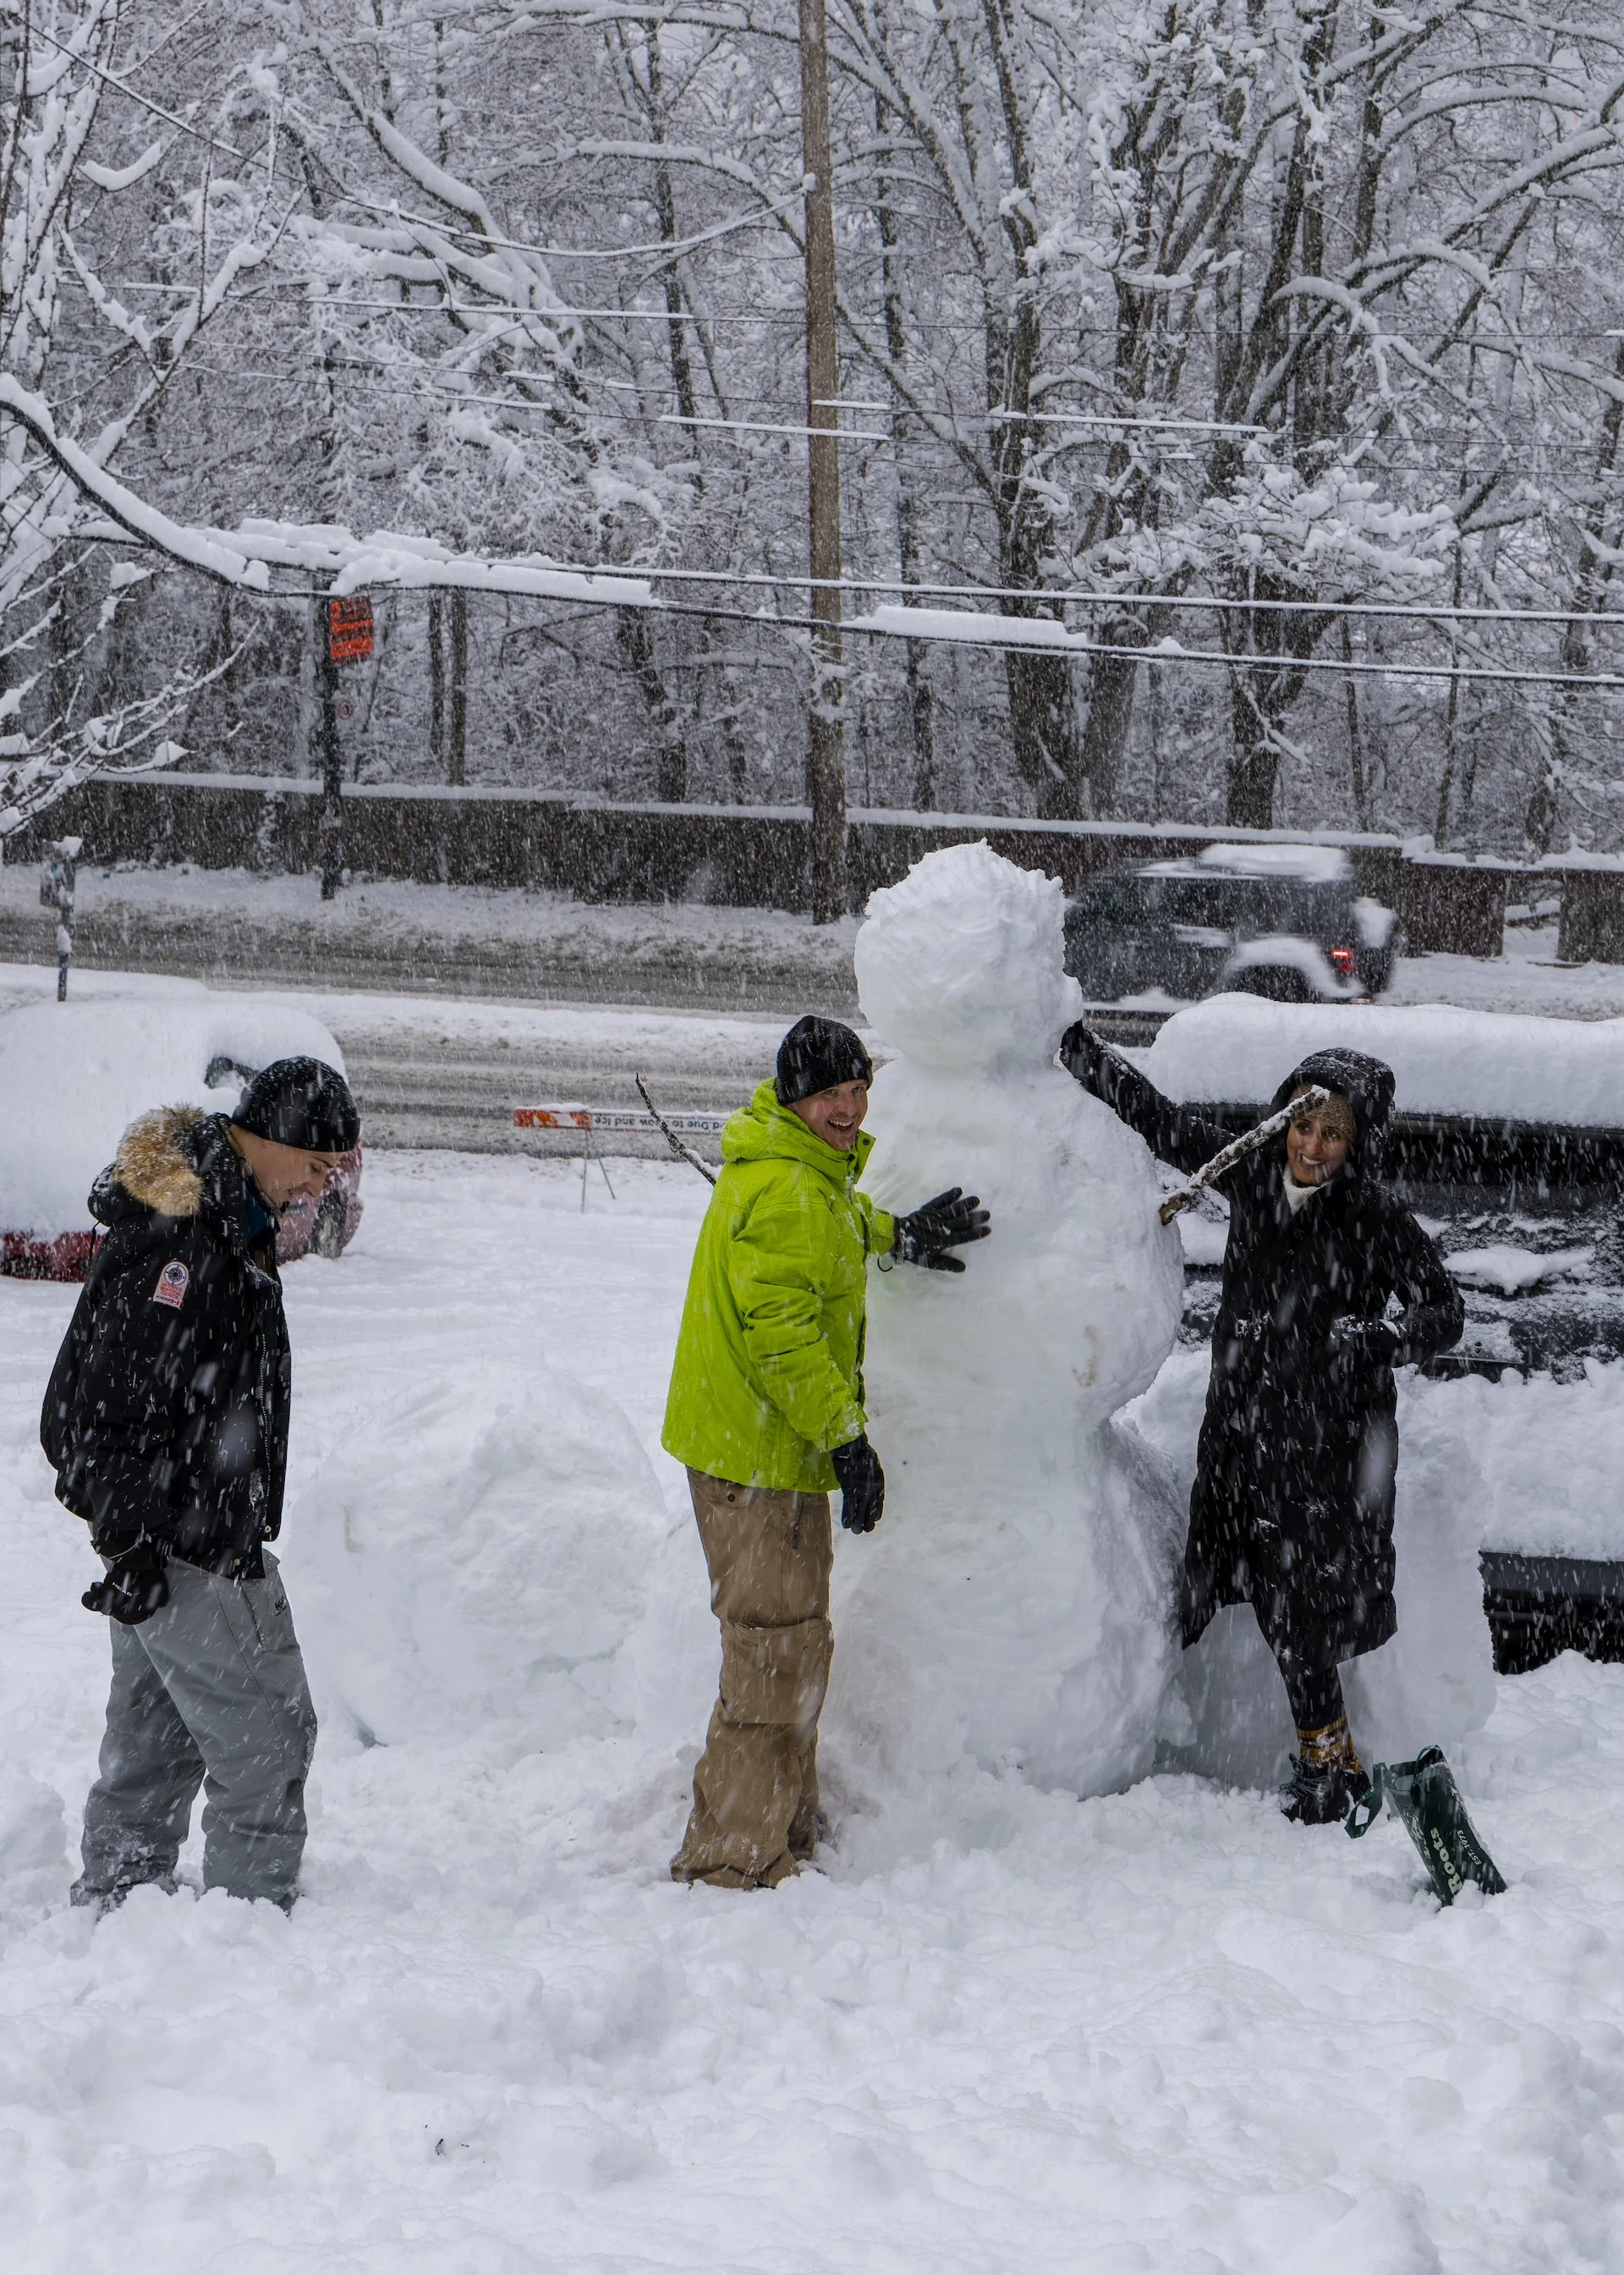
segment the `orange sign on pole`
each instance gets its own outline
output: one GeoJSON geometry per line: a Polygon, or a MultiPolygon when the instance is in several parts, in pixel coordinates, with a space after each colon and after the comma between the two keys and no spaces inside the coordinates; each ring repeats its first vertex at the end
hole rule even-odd
{"type": "Polygon", "coordinates": [[[364,594],[330,599],[328,602],[329,654],[333,664],[359,661],[370,659],[374,651],[374,618],[371,600],[364,594]]]}

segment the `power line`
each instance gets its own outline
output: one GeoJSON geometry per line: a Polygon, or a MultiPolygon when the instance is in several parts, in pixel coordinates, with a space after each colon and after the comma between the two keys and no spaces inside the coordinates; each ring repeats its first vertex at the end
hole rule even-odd
{"type": "MultiPolygon", "coordinates": [[[[1624,630],[1624,610],[1585,612],[1570,609],[1499,609],[1469,605],[1431,607],[1424,603],[1297,601],[1207,595],[1116,593],[1083,587],[1043,588],[918,583],[879,577],[848,577],[837,581],[841,592],[857,597],[884,592],[932,599],[1014,600],[1037,604],[1107,608],[1117,612],[1160,609],[1368,616],[1404,621],[1610,626],[1624,630]]],[[[611,572],[635,575],[654,582],[686,582],[770,590],[809,588],[813,581],[804,573],[727,571],[640,565],[611,572]]],[[[604,574],[604,569],[570,563],[549,564],[575,574],[604,574]]],[[[1155,650],[1126,646],[1121,652],[1158,661],[1155,650]]]]}
{"type": "Polygon", "coordinates": [[[1178,417],[1154,417],[1102,414],[1023,412],[1004,407],[990,412],[985,421],[972,420],[971,426],[1027,425],[1052,425],[1069,427],[1186,431],[1235,435],[1266,435],[1274,431],[1257,425],[1195,419],[1178,417]]]}
{"type": "Polygon", "coordinates": [[[777,423],[675,414],[627,413],[631,416],[652,417],[656,425],[779,435],[805,437],[813,435],[839,442],[890,442],[891,436],[865,430],[845,430],[835,427],[816,427],[803,424],[777,423]]]}
{"type": "Polygon", "coordinates": [[[739,230],[754,227],[793,204],[804,194],[804,183],[785,196],[767,202],[752,213],[739,215],[681,240],[659,240],[646,245],[594,249],[556,246],[540,246],[492,236],[479,229],[402,213],[398,207],[364,199],[353,193],[346,193],[346,202],[389,216],[406,227],[425,229],[442,237],[469,238],[480,245],[549,259],[612,260],[651,257],[670,260],[739,230]]]}

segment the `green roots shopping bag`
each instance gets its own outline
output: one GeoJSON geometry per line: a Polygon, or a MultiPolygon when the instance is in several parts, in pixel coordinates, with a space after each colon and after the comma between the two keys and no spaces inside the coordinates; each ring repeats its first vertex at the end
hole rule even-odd
{"type": "Polygon", "coordinates": [[[1468,1879],[1490,1894],[1505,1892],[1507,1885],[1473,1828],[1441,1749],[1432,1745],[1410,1762],[1376,1765],[1368,1788],[1353,1807],[1345,1828],[1350,1839],[1362,1837],[1379,1812],[1384,1798],[1389,1800],[1420,1855],[1434,1893],[1442,1905],[1451,1905],[1468,1879]]]}

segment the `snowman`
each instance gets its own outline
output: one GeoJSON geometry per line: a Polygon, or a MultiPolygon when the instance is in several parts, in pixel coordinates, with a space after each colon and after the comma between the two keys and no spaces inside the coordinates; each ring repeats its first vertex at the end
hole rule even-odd
{"type": "Polygon", "coordinates": [[[1158,1221],[1159,1186],[1147,1148],[1054,1062],[1059,1039],[1081,1010],[1080,989],[1062,969],[1062,888],[973,843],[934,852],[871,900],[854,953],[863,1012],[890,1057],[873,1084],[867,1190],[887,1208],[960,1182],[992,1209],[993,1238],[966,1252],[964,1274],[876,1270],[871,1285],[865,1370],[870,1432],[888,1473],[887,1518],[862,1556],[842,1559],[832,1713],[853,1745],[896,1773],[940,1773],[965,1761],[1084,1796],[1122,1788],[1152,1767],[1158,1715],[1175,1659],[1174,1603],[1183,1511],[1152,1454],[1112,1417],[1154,1379],[1174,1341],[1183,1295],[1179,1236],[1158,1221]]]}

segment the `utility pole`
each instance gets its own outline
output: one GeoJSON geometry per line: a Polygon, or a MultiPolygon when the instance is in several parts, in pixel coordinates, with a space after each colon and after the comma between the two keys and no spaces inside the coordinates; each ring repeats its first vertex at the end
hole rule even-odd
{"type": "Polygon", "coordinates": [[[812,817],[812,917],[814,924],[830,924],[845,912],[846,825],[840,579],[842,573],[835,270],[825,0],[798,0],[804,193],[805,305],[809,500],[810,612],[813,624],[807,782],[812,817]]]}
{"type": "Polygon", "coordinates": [[[344,878],[347,865],[343,790],[343,755],[339,732],[339,720],[353,717],[354,700],[339,695],[338,668],[343,664],[367,661],[374,654],[374,627],[371,601],[365,595],[335,597],[329,595],[318,600],[317,692],[319,706],[318,742],[324,795],[319,832],[321,896],[324,901],[335,898],[344,878]]]}
{"type": "Polygon", "coordinates": [[[321,900],[328,901],[336,897],[345,864],[342,754],[338,729],[338,669],[333,650],[332,601],[324,598],[317,602],[319,635],[317,646],[318,747],[321,760],[323,797],[318,836],[321,900]]]}

